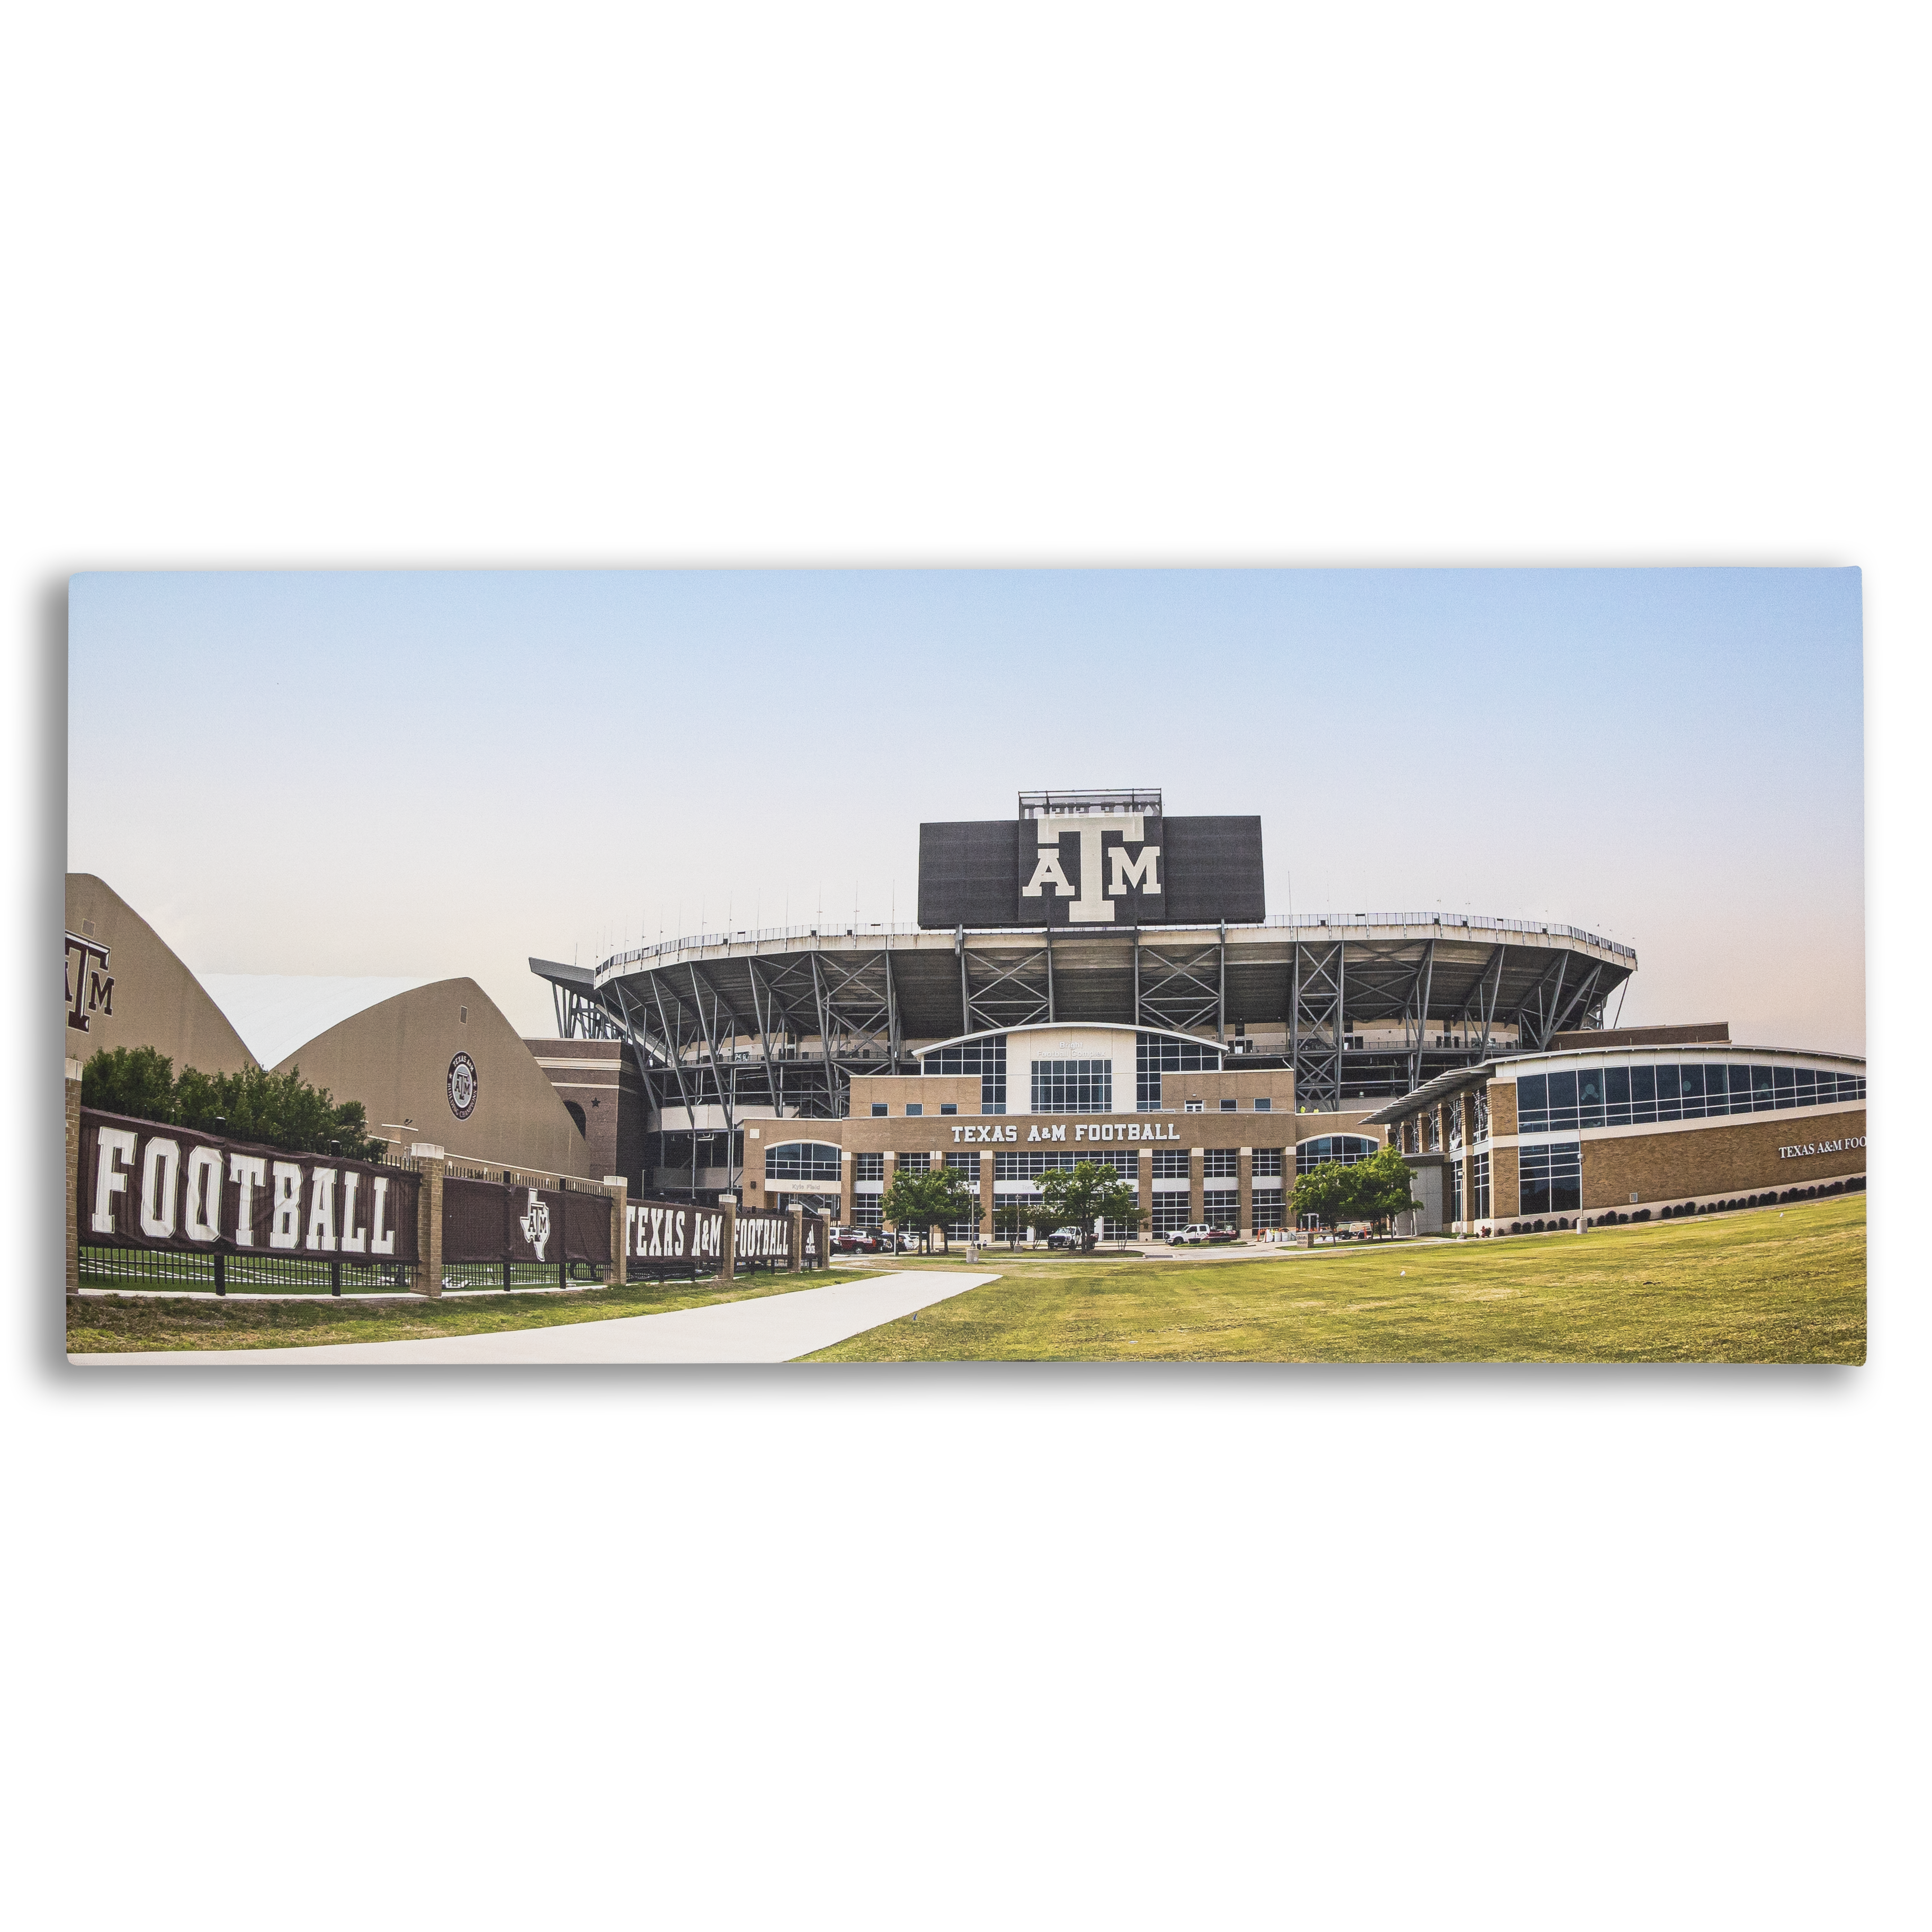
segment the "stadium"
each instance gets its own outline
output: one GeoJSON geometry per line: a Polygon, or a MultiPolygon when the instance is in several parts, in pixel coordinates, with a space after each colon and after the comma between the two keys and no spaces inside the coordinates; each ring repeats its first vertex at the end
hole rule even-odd
{"type": "Polygon", "coordinates": [[[992,1235],[999,1208],[1037,1205],[1045,1172],[1096,1161],[1136,1188],[1141,1226],[1157,1237],[1199,1225],[1255,1237],[1290,1225],[1295,1174],[1400,1148],[1419,1204],[1408,1231],[1502,1234],[1748,1205],[1863,1187],[1865,1097],[1863,1061],[1774,1046],[1733,1046],[1725,1023],[1622,1028],[1616,1023],[1637,960],[1630,947],[1574,926],[1501,917],[1268,913],[1258,818],[1169,816],[1158,790],[1022,794],[1013,818],[922,825],[916,922],[703,933],[616,954],[592,968],[530,959],[554,997],[554,1035],[521,1038],[476,981],[196,975],[104,880],[70,874],[64,1036],[70,1056],[118,1045],[150,1045],[183,1066],[295,1068],[365,1112],[398,1156],[448,1157],[476,1170],[623,1185],[631,1198],[806,1209],[860,1227],[882,1226],[884,1192],[908,1165],[954,1169],[977,1201],[952,1236],[992,1235]]]}
{"type": "MultiPolygon", "coordinates": [[[[1203,1174],[1163,1173],[1153,1192],[1248,1227],[1279,1224],[1280,1203],[1261,1204],[1288,1147],[1354,1157],[1382,1142],[1351,1131],[1393,1100],[1504,1055],[1550,1050],[1600,1028],[1638,964],[1631,948],[1573,926],[1503,917],[1268,913],[1259,819],[1168,816],[1158,790],[1023,794],[1014,818],[922,825],[917,922],[709,932],[620,953],[592,968],[531,960],[553,991],[558,1041],[537,1049],[558,1060],[597,1043],[634,1070],[644,1119],[638,1185],[650,1192],[798,1197],[864,1224],[899,1156],[949,1160],[980,1182],[984,1224],[997,1193],[1024,1189],[1024,1155],[968,1156],[884,1122],[926,1118],[923,1103],[898,1091],[908,1080],[946,1112],[1195,1110],[1243,1113],[1241,1145],[1193,1150],[1203,1174]],[[1095,1090],[1007,1096],[1007,1079],[1019,1066],[1122,1070],[1121,1099],[1096,1104],[1095,1090]],[[771,1121],[824,1123],[809,1140],[774,1139],[771,1121]],[[1158,1095],[1162,1071],[1202,1090],[1158,1095]],[[968,1084],[940,1099],[932,1079],[968,1084]]],[[[1156,1197],[1154,1226],[1174,1225],[1179,1206],[1156,1197]]]]}

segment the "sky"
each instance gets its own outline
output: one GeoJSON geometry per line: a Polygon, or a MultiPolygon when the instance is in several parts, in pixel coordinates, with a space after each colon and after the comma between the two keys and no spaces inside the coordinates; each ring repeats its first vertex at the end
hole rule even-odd
{"type": "Polygon", "coordinates": [[[1862,1053],[1864,1046],[1861,578],[1855,569],[1615,570],[432,572],[85,574],[70,587],[68,867],[103,876],[198,973],[472,976],[525,1034],[553,1030],[549,991],[527,970],[530,955],[592,963],[639,941],[726,927],[914,918],[921,820],[1011,817],[1023,788],[1158,785],[1172,814],[1259,813],[1271,912],[1472,911],[1576,925],[1636,948],[1624,1024],[1727,1018],[1737,1041],[1862,1053]]]}

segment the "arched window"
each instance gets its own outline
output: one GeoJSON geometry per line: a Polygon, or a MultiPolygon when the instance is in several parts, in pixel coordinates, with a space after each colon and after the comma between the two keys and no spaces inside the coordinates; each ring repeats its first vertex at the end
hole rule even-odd
{"type": "Polygon", "coordinates": [[[1352,1165],[1370,1158],[1381,1150],[1378,1142],[1372,1138],[1358,1135],[1340,1134],[1319,1137],[1300,1143],[1296,1148],[1296,1171],[1305,1174],[1327,1162],[1352,1165]]]}
{"type": "Polygon", "coordinates": [[[838,1182],[840,1177],[840,1150],[836,1144],[807,1142],[774,1144],[766,1150],[764,1172],[768,1180],[838,1182]]]}

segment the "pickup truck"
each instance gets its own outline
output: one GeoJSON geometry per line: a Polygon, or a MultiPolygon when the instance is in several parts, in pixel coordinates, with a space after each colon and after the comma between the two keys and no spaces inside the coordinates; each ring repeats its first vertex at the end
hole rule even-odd
{"type": "Polygon", "coordinates": [[[1210,1226],[1206,1224],[1191,1224],[1172,1234],[1168,1238],[1172,1245],[1232,1243],[1238,1238],[1237,1231],[1232,1228],[1210,1226]]]}

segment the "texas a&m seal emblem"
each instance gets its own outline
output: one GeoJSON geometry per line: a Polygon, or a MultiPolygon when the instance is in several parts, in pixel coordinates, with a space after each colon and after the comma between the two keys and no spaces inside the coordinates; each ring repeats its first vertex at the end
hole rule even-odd
{"type": "Polygon", "coordinates": [[[448,1100],[453,1114],[459,1120],[467,1120],[472,1112],[478,1097],[478,1080],[476,1066],[467,1052],[458,1052],[449,1064],[447,1081],[448,1100]]]}

